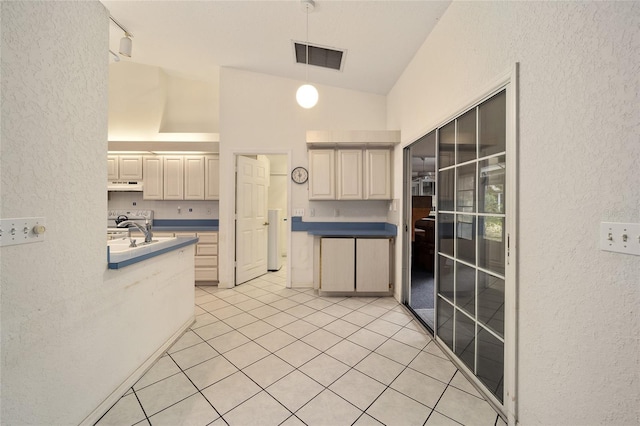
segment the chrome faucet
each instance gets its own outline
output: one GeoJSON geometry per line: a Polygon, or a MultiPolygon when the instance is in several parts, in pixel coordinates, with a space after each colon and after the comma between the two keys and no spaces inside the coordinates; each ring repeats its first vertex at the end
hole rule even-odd
{"type": "MultiPolygon", "coordinates": [[[[145,243],[151,243],[153,236],[152,231],[152,227],[148,220],[145,221],[145,227],[143,227],[137,223],[130,220],[128,220],[118,223],[117,228],[123,228],[131,225],[137,228],[144,234],[145,238],[145,243]]],[[[131,235],[131,229],[129,226],[129,238],[131,235]]]]}

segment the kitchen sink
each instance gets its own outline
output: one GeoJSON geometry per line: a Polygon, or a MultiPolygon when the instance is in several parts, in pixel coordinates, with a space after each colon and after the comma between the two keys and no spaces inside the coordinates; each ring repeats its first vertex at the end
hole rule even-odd
{"type": "Polygon", "coordinates": [[[107,241],[107,245],[109,248],[111,254],[129,253],[136,254],[164,245],[168,242],[176,241],[176,237],[158,237],[147,243],[141,238],[136,239],[137,247],[130,247],[130,242],[129,238],[120,238],[107,241]]]}

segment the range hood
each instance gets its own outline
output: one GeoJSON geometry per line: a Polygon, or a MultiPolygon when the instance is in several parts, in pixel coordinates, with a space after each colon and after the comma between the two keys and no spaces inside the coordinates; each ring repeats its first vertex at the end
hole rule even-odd
{"type": "Polygon", "coordinates": [[[143,183],[140,181],[112,181],[108,183],[108,188],[107,186],[108,191],[120,191],[139,192],[143,191],[143,183]]]}

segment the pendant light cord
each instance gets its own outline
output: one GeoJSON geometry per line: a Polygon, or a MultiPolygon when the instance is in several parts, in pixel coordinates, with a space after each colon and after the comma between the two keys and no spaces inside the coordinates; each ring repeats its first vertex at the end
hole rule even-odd
{"type": "Polygon", "coordinates": [[[308,28],[309,26],[308,22],[309,14],[309,5],[308,2],[305,6],[306,16],[306,45],[305,43],[306,49],[306,55],[305,78],[305,82],[309,83],[308,82],[308,76],[309,54],[309,34],[308,28]]]}

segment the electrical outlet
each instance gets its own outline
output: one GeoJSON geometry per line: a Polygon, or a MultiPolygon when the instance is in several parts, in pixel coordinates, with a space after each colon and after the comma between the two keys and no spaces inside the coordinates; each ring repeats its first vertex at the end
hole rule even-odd
{"type": "Polygon", "coordinates": [[[313,209],[310,209],[310,215],[311,217],[315,217],[315,209],[311,208],[313,209]]]}
{"type": "Polygon", "coordinates": [[[335,208],[337,209],[334,209],[334,217],[338,217],[339,215],[339,209],[335,208]]]}
{"type": "Polygon", "coordinates": [[[207,215],[211,215],[212,213],[212,212],[211,208],[207,208],[206,213],[207,215]]]}
{"type": "Polygon", "coordinates": [[[300,208],[298,208],[293,210],[293,216],[299,217],[303,217],[304,215],[304,209],[300,208]]]}

